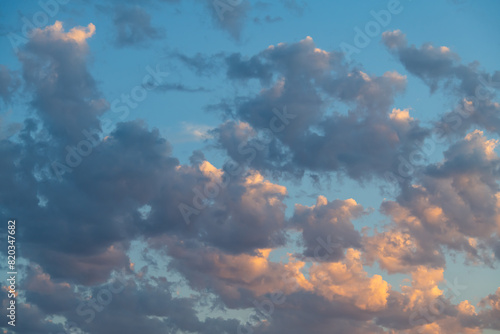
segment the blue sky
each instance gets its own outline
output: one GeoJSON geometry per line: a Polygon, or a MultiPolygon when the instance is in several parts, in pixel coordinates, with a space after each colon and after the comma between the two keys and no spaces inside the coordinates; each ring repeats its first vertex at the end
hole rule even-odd
{"type": "Polygon", "coordinates": [[[244,327],[256,333],[289,332],[326,332],[333,326],[340,333],[498,333],[500,226],[497,141],[500,130],[498,94],[500,45],[497,1],[458,0],[420,1],[298,1],[205,0],[127,1],[44,1],[0,2],[0,126],[3,155],[0,212],[23,222],[18,238],[28,246],[21,260],[18,328],[2,323],[5,333],[56,333],[74,323],[83,334],[132,331],[190,333],[241,332],[239,321],[256,312],[255,303],[284,290],[287,302],[273,304],[273,312],[265,322],[256,318],[244,327]],[[74,307],[87,307],[84,291],[105,289],[119,272],[127,277],[126,289],[87,323],[74,307]],[[73,166],[68,160],[68,150],[82,145],[84,130],[96,135],[89,154],[79,153],[73,166]],[[319,238],[334,237],[337,246],[326,261],[313,257],[319,238]],[[410,319],[437,300],[444,300],[443,309],[417,323],[410,319]],[[425,162],[412,163],[410,175],[402,175],[402,161],[421,151],[428,152],[425,162]],[[291,274],[299,287],[280,286],[278,275],[291,274]],[[445,282],[456,281],[466,287],[457,295],[450,295],[445,282]],[[206,187],[221,183],[224,176],[231,180],[211,198],[206,187]],[[197,188],[206,192],[202,210],[196,206],[197,188]],[[284,123],[283,131],[268,131],[273,121],[284,123]],[[229,161],[235,161],[243,171],[231,175],[229,161]],[[473,109],[466,117],[456,112],[469,103],[473,109]],[[135,320],[135,325],[112,326],[121,319],[135,320]],[[124,303],[145,309],[137,316],[124,303]],[[23,30],[31,24],[38,25],[28,37],[23,30]],[[58,233],[47,236],[51,221],[58,233]],[[484,99],[477,89],[485,86],[488,93],[484,99]],[[23,311],[33,324],[23,324],[23,311]],[[270,132],[270,141],[257,148],[270,132]],[[150,302],[139,299],[140,295],[151,296],[150,302]],[[296,312],[288,309],[299,302],[296,312]],[[351,279],[337,281],[344,274],[351,279]]]}

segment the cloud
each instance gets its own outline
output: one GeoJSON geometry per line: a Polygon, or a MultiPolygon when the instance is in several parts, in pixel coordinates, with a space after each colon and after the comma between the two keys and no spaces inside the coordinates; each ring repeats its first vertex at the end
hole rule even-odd
{"type": "MultiPolygon", "coordinates": [[[[251,8],[251,3],[247,0],[222,1],[218,0],[214,1],[208,0],[196,0],[195,3],[203,6],[205,10],[210,16],[214,27],[227,32],[234,40],[239,40],[242,31],[246,23],[248,14],[251,8]]],[[[176,0],[131,0],[127,1],[127,5],[134,5],[134,7],[126,7],[119,1],[109,0],[117,5],[116,8],[121,9],[115,17],[115,23],[118,18],[123,17],[123,21],[128,31],[124,32],[129,34],[131,30],[135,30],[138,37],[140,35],[145,38],[141,43],[148,39],[157,39],[164,36],[164,30],[151,26],[150,19],[150,15],[141,8],[148,6],[157,9],[159,3],[165,3],[169,5],[176,5],[185,3],[188,1],[176,0]],[[131,24],[127,24],[126,19],[130,19],[136,21],[131,24]]],[[[126,38],[125,45],[131,45],[136,43],[129,44],[129,38],[126,38]]],[[[180,13],[180,9],[176,9],[177,13],[180,13]]],[[[98,9],[101,6],[97,5],[98,9]]]]}
{"type": "Polygon", "coordinates": [[[263,21],[266,23],[274,23],[279,22],[283,20],[283,18],[278,16],[276,17],[272,17],[269,15],[267,15],[263,18],[255,17],[253,20],[254,22],[259,24],[263,21]]]}
{"type": "Polygon", "coordinates": [[[76,27],[72,28],[69,32],[64,32],[62,22],[56,21],[54,25],[41,29],[37,28],[33,33],[32,39],[41,38],[39,39],[47,38],[50,40],[56,40],[69,41],[74,42],[80,45],[85,45],[87,39],[93,36],[96,30],[95,25],[91,23],[86,27],[76,27]]]}
{"type": "Polygon", "coordinates": [[[199,76],[205,75],[210,76],[215,74],[219,71],[222,66],[223,54],[218,54],[209,56],[199,53],[193,56],[189,56],[179,52],[175,52],[171,54],[172,57],[177,59],[190,69],[194,71],[199,76]]]}
{"type": "MultiPolygon", "coordinates": [[[[430,131],[422,127],[411,108],[395,107],[394,100],[406,87],[407,76],[389,71],[377,76],[345,64],[341,54],[318,49],[310,36],[297,43],[274,45],[248,57],[240,54],[190,57],[179,55],[178,59],[197,71],[225,66],[227,79],[240,84],[254,79],[261,89],[223,105],[233,117],[210,131],[204,126],[186,124],[186,130],[199,138],[208,132],[233,161],[218,167],[197,150],[185,165],[174,156],[171,144],[154,128],[139,120],[119,123],[104,134],[99,118],[108,106],[89,71],[87,41],[96,32],[93,24],[65,32],[60,21],[52,26],[36,30],[18,55],[30,108],[34,111],[15,136],[0,139],[0,190],[0,213],[18,219],[26,274],[22,279],[19,333],[61,333],[70,322],[87,333],[187,332],[212,334],[237,332],[240,322],[231,315],[208,317],[199,310],[212,306],[222,311],[251,312],[250,327],[257,333],[435,333],[479,332],[484,328],[497,328],[499,292],[486,296],[477,308],[467,299],[454,304],[442,290],[445,251],[464,252],[469,264],[495,264],[491,252],[498,252],[498,209],[499,205],[497,140],[480,129],[469,133],[446,149],[443,160],[423,167],[410,182],[403,183],[398,198],[383,201],[380,210],[392,220],[382,230],[356,229],[352,221],[370,213],[354,199],[328,201],[322,194],[311,207],[297,203],[291,217],[286,215],[290,189],[268,176],[343,173],[358,181],[382,176],[396,164],[399,157],[429,137],[430,131]],[[120,273],[124,285],[101,314],[88,306],[120,273]],[[376,263],[388,273],[406,273],[412,278],[399,291],[392,288],[385,278],[365,267],[376,263]],[[137,242],[139,250],[158,252],[137,272],[131,258],[137,255],[131,244],[137,242]],[[432,321],[421,317],[420,309],[440,302],[440,310],[432,321]],[[297,240],[303,254],[288,254],[278,261],[276,256],[297,240]],[[65,164],[63,175],[54,175],[54,160],[65,164]],[[174,287],[182,286],[186,296],[175,296],[172,292],[174,287]],[[268,304],[274,293],[280,293],[280,302],[268,304]],[[81,145],[86,142],[93,147],[87,155],[81,145]],[[78,310],[82,303],[87,310],[84,317],[78,310]]],[[[456,62],[445,49],[423,48],[421,56],[439,60],[429,67],[444,67],[441,74],[407,65],[432,85],[456,69],[456,62]]],[[[399,32],[384,36],[394,53],[407,45],[399,32]]],[[[1,293],[3,307],[8,300],[4,288],[1,293]]],[[[10,87],[5,69],[0,77],[10,87]]]]}
{"type": "Polygon", "coordinates": [[[406,286],[402,287],[403,293],[410,299],[406,307],[408,309],[413,309],[418,305],[422,306],[431,302],[435,299],[443,295],[443,291],[438,288],[438,284],[444,280],[443,274],[444,270],[443,268],[430,269],[422,266],[420,266],[412,273],[411,286],[406,286]]]}
{"type": "Polygon", "coordinates": [[[19,312],[23,315],[23,319],[31,321],[25,323],[19,322],[16,327],[16,333],[50,333],[54,331],[65,332],[61,325],[42,319],[56,315],[67,320],[65,330],[70,331],[79,330],[100,334],[116,330],[125,334],[135,333],[139,330],[146,330],[150,333],[162,333],[166,329],[178,331],[186,331],[211,334],[220,333],[228,334],[236,331],[237,320],[207,317],[202,321],[196,315],[197,298],[191,297],[174,297],[171,293],[172,283],[162,278],[151,276],[140,281],[135,281],[132,276],[117,277],[103,285],[98,285],[88,289],[77,288],[65,282],[57,282],[40,267],[33,265],[27,270],[27,278],[23,281],[27,297],[31,303],[20,304],[19,312]]]}
{"type": "MultiPolygon", "coordinates": [[[[20,196],[24,197],[25,215],[18,218],[34,221],[33,225],[27,224],[24,234],[26,243],[25,255],[41,265],[54,277],[71,279],[86,284],[91,284],[105,280],[113,270],[129,266],[127,251],[130,240],[139,233],[141,220],[138,208],[148,203],[158,191],[160,175],[174,174],[177,160],[169,156],[169,147],[165,140],[158,138],[158,131],[151,133],[141,127],[140,123],[120,124],[116,130],[96,148],[92,155],[86,157],[80,166],[65,174],[61,183],[52,173],[51,162],[43,153],[29,155],[30,159],[16,168],[12,165],[14,160],[23,158],[11,151],[9,147],[22,147],[29,152],[38,148],[49,156],[58,156],[58,146],[49,149],[46,143],[34,144],[28,141],[21,144],[3,145],[3,153],[14,159],[3,168],[5,175],[2,184],[15,186],[19,192],[12,193],[10,199],[5,201],[4,210],[17,210],[17,205],[13,204],[20,196]],[[43,171],[38,180],[33,175],[35,167],[43,171]],[[18,173],[23,178],[16,180],[9,180],[13,173],[18,173]],[[96,178],[102,178],[102,182],[97,183],[89,181],[96,178]],[[135,175],[135,181],[128,179],[127,175],[135,175]],[[45,203],[40,205],[39,197],[44,197],[45,203]],[[56,229],[57,233],[51,230],[50,226],[56,229]]],[[[26,128],[23,132],[24,141],[29,137],[26,128]]]]}
{"type": "Polygon", "coordinates": [[[457,252],[464,252],[472,263],[480,262],[490,265],[495,261],[494,248],[499,239],[498,183],[497,185],[499,159],[494,149],[497,144],[496,140],[486,138],[482,131],[476,130],[454,144],[444,152],[444,161],[429,165],[413,185],[405,186],[396,201],[385,201],[381,207],[383,212],[391,216],[397,228],[375,236],[371,247],[374,251],[370,256],[379,256],[381,262],[389,271],[402,270],[413,264],[442,265],[442,246],[457,252]],[[394,238],[404,248],[411,245],[412,252],[393,246],[385,248],[376,244],[383,239],[390,241],[394,238]],[[400,258],[396,263],[389,260],[392,256],[400,258]]]}
{"type": "Polygon", "coordinates": [[[95,32],[95,26],[91,23],[86,27],[75,27],[68,32],[64,32],[62,23],[58,21],[53,25],[42,29],[35,29],[27,44],[20,50],[19,57],[23,67],[22,73],[28,89],[32,91],[34,97],[31,103],[36,110],[38,115],[50,131],[51,135],[64,140],[67,145],[82,137],[82,130],[100,129],[98,118],[107,108],[107,102],[103,99],[98,91],[94,80],[88,72],[86,61],[88,50],[86,39],[90,38],[95,32]]]}
{"type": "Polygon", "coordinates": [[[8,69],[6,66],[0,64],[0,96],[3,100],[5,104],[10,103],[11,100],[14,93],[20,85],[20,81],[16,74],[8,69]]]}
{"type": "Polygon", "coordinates": [[[349,199],[344,201],[340,200],[335,200],[330,202],[323,196],[319,196],[315,205],[308,207],[296,203],[294,214],[290,221],[295,228],[299,229],[302,233],[302,238],[305,248],[303,255],[312,258],[316,261],[322,260],[335,262],[343,257],[345,249],[350,248],[361,248],[361,237],[358,231],[355,230],[351,220],[357,218],[366,213],[361,205],[357,204],[355,200],[349,199]]]}
{"type": "Polygon", "coordinates": [[[483,323],[483,327],[496,330],[500,330],[500,323],[499,319],[500,313],[500,288],[498,288],[494,294],[490,294],[481,300],[480,305],[483,308],[479,314],[479,317],[483,323]]]}
{"type": "Polygon", "coordinates": [[[22,128],[22,124],[18,122],[13,122],[8,120],[11,118],[13,114],[13,110],[10,110],[2,114],[0,114],[0,140],[8,138],[14,135],[19,132],[22,128]]]}
{"type": "Polygon", "coordinates": [[[437,46],[427,43],[418,48],[414,45],[408,45],[406,37],[400,30],[384,32],[382,36],[383,42],[409,72],[423,80],[430,88],[433,93],[441,86],[444,92],[458,99],[455,109],[442,115],[436,126],[436,130],[440,136],[457,134],[461,136],[475,126],[484,128],[494,132],[498,133],[500,128],[500,121],[498,117],[500,106],[494,99],[500,86],[500,70],[490,74],[480,69],[480,64],[476,61],[469,64],[462,64],[458,55],[445,46],[437,46]]]}
{"type": "Polygon", "coordinates": [[[212,200],[212,204],[205,207],[199,207],[199,214],[192,217],[193,225],[203,237],[201,239],[212,245],[231,253],[250,252],[257,248],[265,248],[283,244],[284,211],[286,207],[283,202],[287,192],[285,187],[269,182],[259,172],[250,170],[246,172],[227,172],[216,168],[205,160],[198,168],[206,181],[192,188],[193,198],[186,205],[195,205],[200,201],[212,200]]]}
{"type": "Polygon", "coordinates": [[[351,69],[343,62],[342,53],[328,52],[317,48],[311,36],[297,43],[273,45],[253,56],[247,58],[235,53],[227,57],[227,77],[237,82],[258,79],[262,87],[258,93],[234,101],[235,110],[230,114],[239,121],[248,124],[252,130],[244,137],[229,133],[238,130],[237,124],[228,121],[213,132],[220,148],[224,149],[232,159],[240,163],[250,160],[249,165],[260,170],[286,174],[300,177],[307,171],[317,173],[339,172],[359,180],[383,176],[387,171],[396,169],[399,162],[398,157],[419,145],[429,135],[429,131],[421,127],[418,120],[409,116],[403,122],[402,117],[396,118],[392,106],[395,96],[405,90],[406,77],[394,72],[387,72],[380,76],[372,76],[357,69],[351,69]],[[347,106],[348,112],[343,111],[338,105],[347,106]]]}
{"type": "Polygon", "coordinates": [[[360,251],[352,249],[348,249],[346,253],[346,257],[344,261],[336,263],[331,263],[313,264],[310,270],[310,281],[317,293],[324,296],[328,299],[337,301],[346,298],[354,305],[363,310],[376,311],[386,307],[389,294],[390,285],[382,279],[381,275],[375,275],[369,278],[363,268],[360,251]]]}
{"type": "Polygon", "coordinates": [[[213,25],[228,32],[233,39],[240,40],[242,31],[247,20],[251,7],[251,3],[247,0],[241,0],[230,2],[206,0],[198,0],[205,4],[206,8],[212,19],[213,25]]]}
{"type": "Polygon", "coordinates": [[[257,249],[254,254],[241,254],[235,255],[227,254],[212,247],[205,247],[196,241],[192,241],[187,243],[167,237],[156,240],[152,239],[152,247],[165,247],[167,254],[173,258],[169,266],[183,275],[195,291],[212,290],[221,298],[225,305],[231,308],[242,308],[253,307],[252,300],[261,296],[279,291],[286,293],[290,293],[302,287],[308,288],[309,284],[300,270],[306,264],[291,257],[286,264],[273,262],[268,259],[271,249],[257,249]]]}
{"type": "Polygon", "coordinates": [[[142,45],[148,41],[162,38],[166,35],[163,30],[152,26],[151,21],[151,17],[145,10],[138,6],[130,7],[120,5],[115,8],[115,15],[113,21],[116,31],[115,44],[119,47],[135,46],[142,45]]]}
{"type": "MultiPolygon", "coordinates": [[[[211,138],[210,131],[212,127],[207,125],[201,124],[195,124],[186,122],[182,122],[182,130],[175,134],[171,136],[173,139],[173,143],[191,142],[206,141],[207,139],[211,138]]],[[[204,155],[200,162],[200,163],[204,160],[204,155]]]]}
{"type": "Polygon", "coordinates": [[[285,8],[298,15],[302,15],[307,7],[307,3],[305,1],[289,0],[281,0],[280,2],[282,3],[285,8]]]}
{"type": "Polygon", "coordinates": [[[416,75],[422,79],[430,86],[432,91],[435,91],[440,80],[449,78],[455,75],[458,69],[457,63],[460,59],[458,55],[450,51],[448,47],[443,46],[439,47],[435,47],[430,44],[425,44],[418,48],[413,45],[407,46],[406,36],[399,30],[387,31],[382,34],[382,39],[386,46],[398,55],[399,59],[409,72],[416,75]]]}
{"type": "Polygon", "coordinates": [[[163,92],[169,91],[186,92],[191,93],[202,92],[206,92],[210,91],[203,87],[193,88],[188,87],[183,84],[179,83],[165,83],[167,84],[163,84],[156,86],[155,85],[155,89],[159,91],[165,91],[163,92]]]}
{"type": "MultiPolygon", "coordinates": [[[[389,273],[408,272],[412,272],[422,265],[426,265],[430,267],[443,267],[445,263],[444,255],[439,251],[438,245],[430,245],[414,237],[409,231],[402,228],[392,227],[381,233],[375,231],[373,236],[364,236],[363,245],[365,251],[363,255],[371,265],[376,260],[380,267],[389,273]]],[[[395,211],[390,212],[396,215],[395,211]]],[[[402,211],[405,209],[397,208],[402,211]]]]}
{"type": "Polygon", "coordinates": [[[264,64],[260,61],[259,57],[255,56],[248,60],[242,61],[240,54],[232,54],[226,58],[227,68],[227,77],[231,79],[241,79],[246,80],[250,78],[257,78],[265,82],[269,82],[272,76],[272,71],[271,66],[264,64]]]}

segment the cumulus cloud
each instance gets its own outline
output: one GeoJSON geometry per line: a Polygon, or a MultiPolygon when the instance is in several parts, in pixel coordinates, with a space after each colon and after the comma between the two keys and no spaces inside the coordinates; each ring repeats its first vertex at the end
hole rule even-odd
{"type": "Polygon", "coordinates": [[[50,131],[51,135],[65,140],[68,143],[82,136],[82,131],[86,129],[99,129],[98,117],[106,110],[107,104],[98,91],[94,80],[88,72],[86,61],[88,50],[86,40],[94,34],[96,29],[92,22],[86,27],[74,27],[68,33],[64,31],[62,22],[57,21],[54,25],[41,29],[35,29],[30,40],[20,52],[19,59],[23,66],[22,73],[28,87],[33,93],[33,99],[31,103],[46,126],[50,131]]]}
{"type": "Polygon", "coordinates": [[[112,331],[129,334],[142,330],[146,330],[150,333],[163,333],[166,327],[170,330],[194,332],[210,334],[221,333],[229,334],[235,332],[238,324],[237,320],[208,317],[202,321],[197,317],[195,309],[198,301],[192,297],[180,297],[172,295],[171,290],[172,283],[162,278],[151,276],[146,280],[134,280],[134,276],[115,277],[104,284],[94,286],[88,289],[82,289],[65,282],[57,282],[37,265],[32,265],[27,272],[27,277],[23,282],[25,287],[26,295],[30,302],[20,306],[24,321],[16,327],[16,333],[48,333],[80,330],[100,334],[112,331]],[[63,328],[62,324],[41,320],[56,315],[64,318],[68,321],[63,328]],[[105,308],[106,314],[101,314],[105,308]]]}
{"type": "Polygon", "coordinates": [[[288,263],[278,263],[270,261],[269,256],[272,249],[257,249],[254,254],[244,254],[234,255],[225,253],[213,247],[206,247],[195,241],[187,243],[167,237],[158,239],[152,239],[152,246],[160,249],[164,248],[173,259],[169,266],[182,274],[187,280],[192,288],[198,291],[208,290],[213,291],[229,308],[244,308],[253,307],[252,303],[253,299],[277,292],[289,294],[302,288],[309,288],[310,284],[300,270],[306,263],[290,257],[288,263]]]}
{"type": "Polygon", "coordinates": [[[500,86],[500,72],[488,73],[482,70],[478,61],[467,64],[462,63],[459,56],[448,47],[444,46],[435,46],[429,43],[423,44],[420,48],[413,45],[408,45],[406,35],[399,30],[383,32],[382,37],[383,42],[409,72],[423,80],[430,88],[432,93],[441,86],[444,92],[458,99],[456,106],[451,112],[445,113],[437,123],[437,130],[439,135],[464,134],[474,126],[478,126],[498,133],[500,128],[499,124],[498,113],[500,106],[495,100],[496,94],[500,86]]]}
{"type": "Polygon", "coordinates": [[[466,135],[462,140],[455,143],[445,152],[443,161],[426,167],[425,172],[417,179],[418,183],[404,187],[396,201],[387,201],[382,204],[382,211],[391,216],[397,226],[367,239],[370,248],[376,252],[370,254],[369,257],[379,257],[382,265],[390,270],[405,270],[411,264],[442,265],[442,246],[454,251],[465,253],[470,261],[491,264],[495,261],[494,248],[499,238],[498,185],[496,181],[498,177],[498,157],[494,149],[497,144],[496,140],[486,138],[482,131],[477,130],[466,135]],[[397,241],[389,248],[383,248],[376,244],[382,239],[397,241]],[[400,257],[399,262],[389,261],[392,256],[400,257]],[[407,263],[401,262],[404,258],[407,263]]]}
{"type": "Polygon", "coordinates": [[[483,323],[483,327],[495,330],[500,330],[500,320],[499,322],[500,314],[500,288],[498,288],[494,294],[490,294],[481,300],[480,305],[482,308],[481,312],[479,313],[479,317],[483,323]]]}
{"type": "MultiPolygon", "coordinates": [[[[310,36],[297,43],[273,45],[249,57],[237,53],[208,60],[201,56],[177,58],[203,75],[205,67],[225,66],[228,80],[243,83],[254,80],[261,90],[234,102],[233,117],[209,132],[233,161],[218,167],[197,150],[186,165],[181,163],[160,131],[139,120],[119,123],[104,135],[99,117],[108,107],[88,68],[88,41],[96,31],[94,24],[65,31],[61,22],[35,31],[18,55],[33,114],[25,121],[16,138],[0,139],[0,190],[0,213],[18,219],[24,259],[28,262],[19,309],[23,320],[17,333],[61,333],[70,322],[87,333],[187,332],[212,334],[237,332],[243,323],[231,317],[208,317],[199,313],[209,295],[215,308],[245,313],[257,308],[247,328],[257,333],[437,333],[478,333],[484,328],[498,328],[499,290],[483,298],[478,308],[466,299],[454,304],[442,291],[445,250],[465,253],[469,263],[494,265],[500,231],[497,140],[480,130],[471,131],[444,152],[442,161],[428,165],[410,182],[403,184],[398,198],[385,200],[380,210],[391,219],[381,230],[357,229],[353,221],[371,213],[354,199],[334,199],[318,196],[315,205],[296,204],[290,217],[286,213],[290,190],[271,177],[285,173],[299,178],[307,172],[322,173],[341,172],[359,181],[382,176],[396,164],[399,155],[419,145],[431,133],[420,124],[413,109],[393,106],[396,96],[405,90],[407,77],[391,70],[376,76],[346,65],[341,54],[319,49],[310,36]],[[120,275],[122,284],[102,315],[84,308],[120,275]],[[137,272],[131,259],[133,241],[159,254],[137,272]],[[409,284],[395,290],[385,278],[365,267],[376,263],[387,272],[409,275],[409,284]],[[420,317],[420,309],[438,301],[441,308],[433,321],[420,317]],[[295,241],[304,249],[275,260],[278,253],[295,241]],[[175,283],[150,268],[167,268],[181,278],[175,283]],[[93,149],[72,165],[83,139],[93,149]],[[189,296],[174,296],[173,284],[187,284],[189,296]],[[273,319],[262,317],[264,304],[273,319]],[[277,292],[279,301],[268,304],[277,292]]],[[[446,49],[427,46],[418,49],[409,46],[400,31],[383,34],[388,48],[403,58],[408,69],[433,87],[457,70],[458,57],[446,49]],[[432,63],[412,64],[413,54],[432,63]]],[[[12,96],[12,73],[0,66],[0,95],[6,101],[12,96]]],[[[239,32],[237,23],[228,22],[227,30],[239,32]]],[[[198,136],[207,128],[192,127],[188,129],[198,136]]],[[[4,308],[7,301],[5,286],[0,294],[4,308]]]]}
{"type": "Polygon", "coordinates": [[[430,132],[420,126],[418,120],[402,112],[396,115],[392,107],[396,95],[405,90],[407,78],[395,72],[389,71],[380,76],[372,76],[357,69],[351,69],[343,62],[341,53],[323,51],[317,48],[312,38],[308,37],[297,43],[272,45],[256,55],[246,58],[239,54],[227,56],[227,78],[240,82],[258,78],[263,88],[257,94],[235,101],[235,110],[232,115],[252,129],[246,136],[237,135],[238,125],[232,122],[224,123],[214,133],[220,148],[225,149],[229,156],[239,163],[249,162],[250,166],[262,170],[301,176],[308,170],[316,173],[339,172],[359,180],[381,175],[397,166],[399,155],[420,144],[430,132]],[[347,106],[347,112],[340,112],[342,106],[347,106]],[[261,150],[257,148],[265,140],[261,150]]]}
{"type": "MultiPolygon", "coordinates": [[[[364,255],[369,264],[377,261],[380,267],[389,273],[406,272],[411,272],[421,265],[426,265],[430,267],[441,267],[446,263],[443,255],[439,250],[439,245],[431,245],[431,247],[423,241],[414,237],[409,231],[402,228],[393,227],[381,232],[375,231],[373,236],[364,236],[363,244],[365,251],[364,255]]],[[[404,209],[398,208],[390,212],[395,215],[396,210],[404,211],[404,209]]]]}
{"type": "Polygon", "coordinates": [[[344,201],[338,200],[330,202],[323,196],[319,196],[315,205],[308,207],[296,203],[294,215],[291,219],[291,223],[302,232],[302,238],[305,248],[303,255],[313,258],[316,262],[324,259],[327,261],[337,261],[343,257],[345,248],[361,248],[361,237],[358,231],[355,230],[351,220],[357,218],[366,213],[361,205],[357,204],[355,200],[349,199],[344,201]]]}
{"type": "Polygon", "coordinates": [[[92,24],[87,28],[74,28],[68,33],[64,32],[61,22],[36,32],[20,55],[25,80],[33,92],[33,106],[43,123],[38,128],[33,120],[26,120],[18,141],[3,140],[0,147],[5,158],[2,163],[2,186],[15,188],[10,194],[2,193],[2,212],[10,216],[15,212],[24,212],[22,219],[33,223],[23,225],[26,256],[43,267],[51,277],[88,285],[97,284],[104,281],[116,270],[129,268],[130,264],[127,253],[131,240],[141,236],[149,236],[168,233],[186,238],[201,238],[207,243],[233,253],[247,252],[283,243],[284,205],[282,201],[286,195],[286,188],[267,181],[256,170],[232,176],[232,183],[225,187],[228,174],[205,161],[197,165],[181,166],[176,158],[171,156],[171,146],[156,129],[149,130],[144,122],[136,121],[117,124],[108,136],[103,138],[98,117],[103,110],[96,106],[100,94],[86,67],[87,46],[85,41],[94,31],[92,24]],[[76,168],[69,168],[83,139],[93,146],[91,155],[84,154],[76,168]],[[188,205],[197,212],[190,225],[186,224],[184,212],[178,208],[180,204],[188,205]],[[146,205],[150,206],[149,219],[145,221],[140,209],[146,205]],[[43,69],[49,81],[35,74],[43,69]],[[53,168],[56,160],[63,167],[53,168]],[[219,192],[211,203],[214,190],[219,192]],[[197,198],[199,190],[202,197],[197,198]]]}
{"type": "Polygon", "coordinates": [[[368,277],[362,265],[360,252],[352,249],[347,249],[345,261],[337,263],[326,263],[313,265],[310,270],[310,282],[319,295],[325,296],[328,300],[339,300],[346,299],[351,300],[350,303],[363,310],[376,311],[386,307],[389,294],[390,285],[382,279],[382,276],[376,275],[368,277]]]}

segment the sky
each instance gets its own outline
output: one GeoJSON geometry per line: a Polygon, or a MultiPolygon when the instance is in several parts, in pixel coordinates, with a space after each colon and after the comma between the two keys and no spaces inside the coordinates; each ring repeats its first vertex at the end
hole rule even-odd
{"type": "Polygon", "coordinates": [[[0,185],[2,300],[1,330],[6,334],[194,333],[199,334],[329,333],[450,334],[500,333],[500,100],[500,42],[499,1],[490,0],[272,1],[234,0],[66,0],[0,1],[0,185]]]}

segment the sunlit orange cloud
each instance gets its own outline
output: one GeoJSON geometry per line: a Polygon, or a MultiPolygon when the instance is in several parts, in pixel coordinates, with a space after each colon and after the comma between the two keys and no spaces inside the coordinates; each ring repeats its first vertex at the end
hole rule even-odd
{"type": "Polygon", "coordinates": [[[62,21],[56,21],[53,26],[48,26],[43,29],[38,28],[33,32],[36,39],[36,35],[47,31],[52,38],[67,41],[72,41],[82,45],[86,42],[86,40],[94,35],[96,29],[95,24],[89,23],[87,27],[76,27],[72,28],[69,32],[64,32],[63,25],[62,21]]]}
{"type": "MultiPolygon", "coordinates": [[[[288,294],[301,289],[311,289],[311,285],[305,278],[300,269],[304,267],[305,263],[297,260],[290,255],[286,263],[279,263],[270,261],[269,256],[272,250],[270,249],[259,249],[256,255],[243,254],[237,255],[231,255],[222,253],[207,249],[197,261],[203,261],[203,266],[211,278],[223,284],[224,293],[234,298],[240,298],[239,288],[244,288],[253,292],[256,297],[269,293],[273,293],[279,291],[288,294]]],[[[191,254],[185,254],[185,256],[191,256],[191,254]]],[[[169,247],[174,247],[171,243],[169,247]]]]}
{"type": "Polygon", "coordinates": [[[405,272],[411,271],[415,266],[408,262],[408,260],[417,249],[418,246],[416,242],[408,232],[404,232],[394,230],[381,233],[375,232],[374,236],[364,236],[364,243],[366,250],[363,255],[367,262],[371,264],[376,261],[378,262],[381,268],[386,270],[390,273],[405,272]]]}
{"type": "Polygon", "coordinates": [[[443,274],[445,270],[442,268],[432,269],[421,266],[411,274],[411,286],[403,286],[402,289],[403,293],[409,298],[409,302],[405,308],[406,309],[412,309],[419,305],[423,305],[428,304],[439,296],[443,295],[443,291],[439,289],[438,284],[444,280],[443,274]]]}
{"type": "Polygon", "coordinates": [[[314,263],[310,270],[310,282],[315,292],[331,300],[338,299],[351,301],[356,306],[361,309],[366,310],[375,311],[385,307],[391,286],[379,275],[369,277],[363,268],[360,251],[352,249],[348,249],[346,255],[345,260],[335,263],[314,263]]]}

